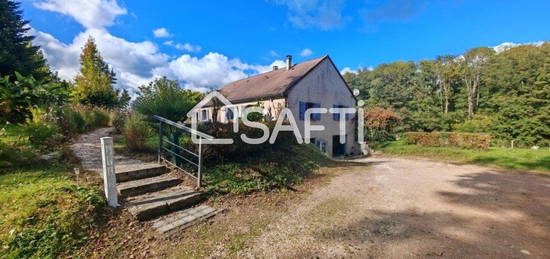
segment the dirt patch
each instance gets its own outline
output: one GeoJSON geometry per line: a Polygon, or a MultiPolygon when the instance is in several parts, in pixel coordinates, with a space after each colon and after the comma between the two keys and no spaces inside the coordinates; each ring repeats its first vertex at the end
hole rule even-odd
{"type": "Polygon", "coordinates": [[[251,257],[347,257],[374,258],[433,257],[495,257],[516,258],[528,255],[538,258],[547,258],[550,253],[550,178],[471,165],[461,165],[391,157],[376,157],[358,161],[372,165],[371,170],[364,167],[349,167],[346,173],[332,179],[330,184],[316,190],[301,202],[292,206],[278,221],[271,223],[267,230],[242,254],[251,257]]]}

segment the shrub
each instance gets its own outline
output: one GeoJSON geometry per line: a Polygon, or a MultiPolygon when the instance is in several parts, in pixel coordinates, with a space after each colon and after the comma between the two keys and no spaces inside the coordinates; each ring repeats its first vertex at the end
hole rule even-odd
{"type": "Polygon", "coordinates": [[[491,117],[483,115],[474,115],[473,118],[464,121],[464,122],[457,124],[453,125],[453,129],[456,131],[460,132],[477,133],[483,133],[490,132],[492,123],[493,123],[493,119],[491,117]]]}
{"type": "Polygon", "coordinates": [[[491,141],[491,135],[487,134],[459,133],[453,132],[449,133],[445,132],[433,132],[429,133],[423,132],[407,132],[405,134],[407,143],[428,146],[434,146],[438,147],[449,146],[471,149],[482,149],[487,150],[491,141]]]}
{"type": "Polygon", "coordinates": [[[158,115],[173,121],[179,121],[185,119],[186,115],[192,108],[202,97],[202,93],[181,89],[178,82],[163,77],[155,80],[147,85],[141,86],[139,95],[132,104],[133,109],[137,111],[151,119],[152,115],[158,115]]]}
{"type": "Polygon", "coordinates": [[[147,137],[151,134],[151,128],[145,120],[145,116],[144,116],[137,112],[133,112],[127,117],[123,131],[123,134],[125,138],[127,147],[133,151],[140,151],[144,150],[147,137]]]}
{"type": "Polygon", "coordinates": [[[208,168],[204,174],[205,183],[210,192],[221,194],[229,193],[238,194],[245,194],[257,191],[264,191],[272,189],[284,187],[301,182],[304,178],[314,172],[327,161],[325,156],[320,152],[318,148],[312,145],[305,145],[291,144],[291,142],[282,142],[271,149],[265,149],[243,159],[218,165],[212,168],[208,168]]]}
{"type": "Polygon", "coordinates": [[[27,136],[31,145],[38,149],[45,150],[50,150],[54,147],[58,146],[63,137],[60,133],[59,127],[53,124],[49,123],[29,122],[23,125],[22,128],[23,133],[27,136]]]}
{"type": "Polygon", "coordinates": [[[127,115],[124,111],[115,111],[112,115],[112,121],[111,123],[117,133],[122,133],[125,123],[127,115]]]}
{"type": "Polygon", "coordinates": [[[364,116],[365,120],[366,138],[371,142],[375,142],[391,140],[393,139],[393,135],[395,131],[401,120],[401,117],[396,114],[393,110],[380,107],[376,107],[365,112],[364,116]]]}
{"type": "Polygon", "coordinates": [[[110,122],[110,115],[109,111],[99,108],[94,108],[92,111],[92,123],[91,121],[92,128],[104,127],[109,126],[110,122]]]}
{"type": "Polygon", "coordinates": [[[58,116],[58,124],[61,128],[64,134],[68,136],[83,133],[86,129],[86,122],[84,118],[82,113],[74,107],[69,106],[65,106],[60,109],[58,116]]]}

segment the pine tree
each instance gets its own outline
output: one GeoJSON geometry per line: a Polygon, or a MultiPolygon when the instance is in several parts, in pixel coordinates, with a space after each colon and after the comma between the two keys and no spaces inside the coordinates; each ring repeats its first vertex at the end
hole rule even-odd
{"type": "Polygon", "coordinates": [[[111,108],[118,107],[120,104],[118,96],[118,92],[113,89],[113,85],[116,81],[116,76],[114,72],[103,59],[100,54],[95,43],[94,39],[90,37],[84,47],[80,59],[81,68],[80,69],[80,73],[75,79],[75,86],[72,95],[74,101],[84,104],[107,107],[111,108]]]}
{"type": "Polygon", "coordinates": [[[22,19],[22,10],[20,10],[20,4],[11,0],[0,0],[0,76],[4,76],[8,75],[15,79],[14,73],[17,72],[25,76],[31,75],[38,80],[56,78],[51,73],[41,52],[38,46],[33,46],[31,42],[34,38],[26,33],[30,30],[27,21],[22,19]]]}

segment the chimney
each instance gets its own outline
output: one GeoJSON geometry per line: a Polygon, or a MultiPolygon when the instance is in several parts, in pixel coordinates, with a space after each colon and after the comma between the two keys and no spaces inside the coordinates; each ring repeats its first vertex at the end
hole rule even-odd
{"type": "Polygon", "coordinates": [[[291,55],[287,55],[286,58],[286,69],[289,70],[292,68],[292,57],[291,55]]]}
{"type": "Polygon", "coordinates": [[[279,69],[279,67],[275,65],[271,68],[273,68],[273,72],[274,71],[279,69]]]}

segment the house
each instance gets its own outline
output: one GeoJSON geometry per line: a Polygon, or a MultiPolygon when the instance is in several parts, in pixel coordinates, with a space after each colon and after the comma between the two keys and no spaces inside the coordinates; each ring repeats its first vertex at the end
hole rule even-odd
{"type": "MultiPolygon", "coordinates": [[[[273,67],[271,71],[233,82],[223,87],[219,92],[233,104],[230,106],[224,105],[217,110],[217,121],[225,123],[230,122],[236,117],[241,117],[243,109],[249,106],[259,106],[263,108],[263,115],[266,120],[276,120],[283,108],[289,108],[294,116],[299,129],[304,137],[304,115],[306,110],[310,108],[356,108],[356,101],[353,92],[346,83],[333,62],[329,56],[325,56],[296,64],[292,64],[292,57],[287,55],[286,68],[273,67]]],[[[325,131],[312,131],[310,141],[318,146],[324,152],[330,157],[359,154],[360,148],[356,138],[357,126],[357,119],[355,114],[347,114],[345,118],[346,129],[344,145],[339,142],[339,122],[340,114],[327,113],[323,114],[311,114],[311,125],[324,125],[325,131]]],[[[201,109],[198,118],[203,121],[212,121],[213,107],[209,105],[201,109]]]]}

